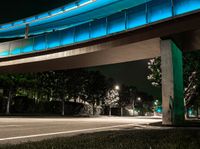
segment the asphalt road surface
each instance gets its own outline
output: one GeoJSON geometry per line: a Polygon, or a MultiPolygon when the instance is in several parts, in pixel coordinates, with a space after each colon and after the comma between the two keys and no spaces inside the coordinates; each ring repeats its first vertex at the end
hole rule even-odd
{"type": "Polygon", "coordinates": [[[135,118],[131,117],[110,117],[88,118],[22,118],[16,117],[12,118],[8,118],[2,117],[4,118],[0,118],[0,144],[13,144],[25,142],[30,141],[37,141],[50,138],[57,137],[77,135],[79,134],[88,133],[111,130],[129,128],[129,127],[137,129],[141,129],[146,128],[148,124],[157,122],[161,122],[161,119],[157,117],[139,117],[135,118]]]}

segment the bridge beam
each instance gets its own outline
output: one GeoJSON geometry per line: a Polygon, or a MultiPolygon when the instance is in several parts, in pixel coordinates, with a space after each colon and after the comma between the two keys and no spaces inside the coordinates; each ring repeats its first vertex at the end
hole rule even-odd
{"type": "Polygon", "coordinates": [[[69,47],[65,47],[65,51],[56,52],[47,54],[41,54],[37,51],[38,55],[21,55],[23,56],[18,58],[14,57],[9,59],[4,60],[0,59],[0,72],[16,72],[20,73],[27,72],[37,72],[55,70],[70,69],[90,67],[112,64],[127,62],[139,60],[143,59],[147,59],[160,56],[160,38],[156,38],[142,41],[138,42],[133,42],[130,40],[132,37],[124,39],[120,39],[115,41],[106,42],[93,45],[86,46],[70,49],[69,47]]]}
{"type": "Polygon", "coordinates": [[[163,117],[163,124],[166,125],[178,125],[183,124],[184,120],[184,107],[183,86],[183,78],[182,57],[182,51],[170,40],[162,40],[160,50],[161,48],[161,59],[162,79],[162,97],[163,117]]]}

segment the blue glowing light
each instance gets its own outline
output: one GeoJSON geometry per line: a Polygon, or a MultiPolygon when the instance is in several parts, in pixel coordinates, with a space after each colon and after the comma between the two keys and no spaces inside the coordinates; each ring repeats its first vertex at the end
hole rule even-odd
{"type": "Polygon", "coordinates": [[[46,37],[44,36],[38,36],[40,37],[35,38],[34,43],[34,50],[36,50],[37,51],[46,49],[46,37]]]}
{"type": "Polygon", "coordinates": [[[6,25],[2,25],[1,28],[8,28],[12,26],[12,24],[4,24],[6,25]]]}
{"type": "Polygon", "coordinates": [[[77,27],[75,30],[75,42],[80,42],[86,40],[88,40],[90,38],[89,29],[89,24],[88,23],[77,27]]]}
{"type": "Polygon", "coordinates": [[[24,21],[23,20],[19,20],[19,21],[14,22],[14,25],[18,25],[23,23],[24,21]]]}
{"type": "Polygon", "coordinates": [[[37,18],[33,17],[28,17],[30,18],[26,18],[25,21],[25,22],[29,22],[28,23],[35,20],[37,18]]]}
{"type": "Polygon", "coordinates": [[[24,53],[32,52],[33,50],[33,46],[31,45],[27,45],[29,46],[25,46],[22,50],[23,54],[24,53]]]}
{"type": "Polygon", "coordinates": [[[106,18],[102,18],[104,19],[99,19],[92,22],[91,23],[91,34],[90,32],[91,38],[97,38],[103,36],[105,36],[107,33],[106,22],[106,18]]]}
{"type": "Polygon", "coordinates": [[[200,9],[200,0],[174,0],[174,6],[175,10],[174,8],[175,15],[178,15],[193,11],[200,9]]]}
{"type": "Polygon", "coordinates": [[[115,14],[109,17],[108,18],[108,33],[112,34],[113,33],[119,32],[125,30],[125,12],[122,12],[115,14]]]}
{"type": "Polygon", "coordinates": [[[51,15],[56,15],[54,14],[62,13],[64,11],[60,8],[56,9],[55,9],[50,12],[51,15]]]}
{"type": "Polygon", "coordinates": [[[74,43],[74,40],[75,28],[70,28],[72,29],[67,29],[62,31],[61,34],[61,45],[66,45],[74,43]]]}
{"type": "Polygon", "coordinates": [[[39,19],[44,18],[49,16],[49,13],[47,12],[42,14],[41,14],[37,16],[38,18],[39,19]]]}
{"type": "Polygon", "coordinates": [[[0,56],[8,56],[9,55],[9,51],[3,51],[5,52],[0,52],[0,56]]]}
{"type": "Polygon", "coordinates": [[[63,7],[63,10],[66,11],[70,10],[77,7],[76,3],[71,3],[63,7]]]}
{"type": "Polygon", "coordinates": [[[81,42],[92,39],[99,38],[116,33],[123,31],[125,31],[146,25],[146,24],[164,20],[171,17],[174,10],[174,16],[200,9],[200,0],[173,0],[174,4],[174,7],[172,7],[172,0],[135,0],[134,2],[131,0],[111,0],[107,1],[103,0],[94,1],[88,0],[81,0],[77,3],[72,3],[57,9],[31,17],[3,25],[0,28],[0,37],[20,37],[24,36],[24,31],[25,25],[19,25],[22,23],[30,22],[36,20],[41,19],[41,22],[35,22],[30,24],[30,35],[36,35],[41,34],[45,32],[51,32],[40,36],[38,36],[31,38],[18,41],[10,46],[11,42],[0,44],[0,56],[8,56],[9,54],[13,55],[35,51],[48,49],[53,48],[60,46],[64,46],[81,42]],[[64,14],[49,18],[46,20],[42,20],[43,18],[55,15],[64,11],[69,11],[64,14]],[[92,2],[91,4],[86,7],[78,7],[88,2],[92,2]],[[55,29],[60,30],[55,32],[55,29]],[[69,10],[74,9],[73,12],[69,10]],[[38,28],[34,28],[35,25],[38,28]],[[5,49],[11,49],[9,50],[3,50],[5,49]],[[43,23],[44,25],[40,25],[43,23]],[[14,29],[12,28],[14,25],[14,29]],[[127,3],[132,2],[134,3],[127,3]],[[125,8],[122,10],[120,9],[125,8]]]}
{"type": "Polygon", "coordinates": [[[190,108],[188,111],[189,115],[192,115],[193,114],[193,110],[190,108]]]}
{"type": "Polygon", "coordinates": [[[157,107],[156,112],[158,113],[162,113],[162,107],[157,107]]]}
{"type": "Polygon", "coordinates": [[[59,33],[61,32],[53,32],[47,35],[47,47],[50,48],[54,48],[60,46],[60,34],[59,33]]]}
{"type": "Polygon", "coordinates": [[[10,54],[13,55],[17,55],[21,53],[21,49],[20,48],[16,48],[12,50],[11,50],[10,54]]]}
{"type": "Polygon", "coordinates": [[[171,0],[159,1],[152,0],[154,1],[150,1],[147,6],[148,6],[148,21],[149,23],[157,21],[171,17],[172,17],[172,5],[171,0]]]}
{"type": "Polygon", "coordinates": [[[147,23],[146,16],[146,5],[143,4],[143,5],[138,6],[134,8],[128,10],[127,13],[127,28],[130,29],[144,25],[147,23]]]}
{"type": "Polygon", "coordinates": [[[79,0],[79,5],[82,5],[90,1],[86,0],[79,0]]]}

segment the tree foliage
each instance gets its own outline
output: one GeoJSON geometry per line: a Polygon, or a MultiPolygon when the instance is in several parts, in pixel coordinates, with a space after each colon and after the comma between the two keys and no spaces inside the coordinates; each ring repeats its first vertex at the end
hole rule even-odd
{"type": "Polygon", "coordinates": [[[101,74],[100,72],[88,71],[80,69],[75,70],[67,70],[51,71],[32,74],[0,74],[0,88],[2,88],[7,95],[9,100],[7,105],[9,105],[13,97],[18,95],[20,96],[24,95],[27,96],[31,94],[33,96],[30,98],[37,98],[38,101],[61,101],[62,105],[62,115],[64,115],[65,102],[71,99],[75,100],[79,98],[80,99],[94,105],[104,101],[104,99],[108,85],[106,77],[101,74]]]}
{"type": "Polygon", "coordinates": [[[124,85],[121,87],[120,94],[119,103],[120,107],[124,107],[133,103],[133,101],[135,101],[137,96],[137,92],[138,92],[136,87],[132,86],[128,86],[124,85]]]}
{"type": "Polygon", "coordinates": [[[156,87],[160,87],[161,85],[161,74],[162,76],[161,71],[161,59],[162,58],[159,57],[149,60],[148,64],[148,68],[150,71],[150,73],[147,77],[147,78],[151,83],[152,85],[156,87]]]}
{"type": "MultiPolygon", "coordinates": [[[[198,101],[200,90],[200,52],[188,52],[183,54],[183,64],[184,62],[183,68],[185,92],[184,93],[184,98],[187,104],[191,104],[189,103],[192,102],[196,99],[198,101]]],[[[156,87],[160,87],[161,85],[161,61],[160,57],[159,57],[149,60],[148,64],[148,68],[150,72],[150,73],[147,78],[151,83],[152,85],[156,87]]]]}

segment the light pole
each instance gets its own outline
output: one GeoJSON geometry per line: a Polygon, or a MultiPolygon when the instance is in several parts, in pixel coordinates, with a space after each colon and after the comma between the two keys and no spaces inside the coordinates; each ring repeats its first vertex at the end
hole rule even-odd
{"type": "MultiPolygon", "coordinates": [[[[133,106],[133,115],[134,117],[135,106],[135,102],[133,98],[132,108],[133,106]]],[[[136,100],[140,102],[142,100],[141,97],[137,97],[136,100]]]]}
{"type": "MultiPolygon", "coordinates": [[[[119,96],[119,92],[118,91],[120,90],[120,86],[118,84],[117,86],[116,84],[115,89],[118,93],[119,96]]],[[[123,109],[122,104],[120,108],[121,116],[123,116],[123,109]]]]}
{"type": "Polygon", "coordinates": [[[133,98],[132,107],[133,111],[133,115],[134,117],[135,106],[135,102],[133,98]]]}
{"type": "MultiPolygon", "coordinates": [[[[120,91],[120,86],[119,85],[115,85],[113,90],[114,92],[113,93],[115,98],[116,95],[116,91],[118,94],[119,89],[120,91]]],[[[113,115],[112,114],[112,100],[111,103],[109,105],[109,116],[113,115]]]]}

